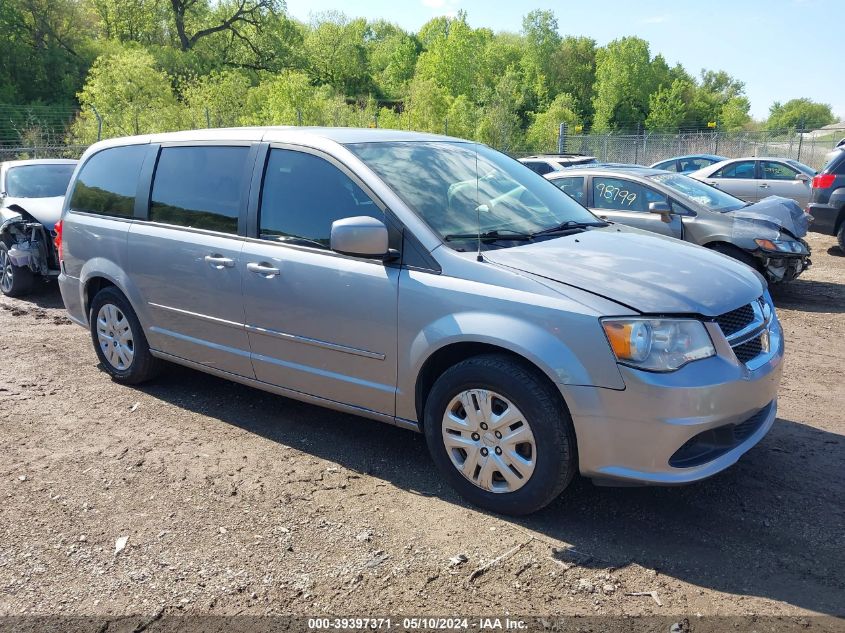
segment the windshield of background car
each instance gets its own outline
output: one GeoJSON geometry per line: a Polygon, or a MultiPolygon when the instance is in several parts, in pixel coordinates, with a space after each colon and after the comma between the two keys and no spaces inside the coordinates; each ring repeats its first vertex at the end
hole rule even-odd
{"type": "Polygon", "coordinates": [[[653,175],[649,178],[664,185],[677,193],[680,197],[692,200],[714,211],[721,212],[733,211],[747,206],[745,202],[716,188],[684,175],[671,173],[653,175]]]}
{"type": "MultiPolygon", "coordinates": [[[[406,141],[352,144],[346,146],[380,176],[415,213],[443,238],[448,236],[494,232],[532,233],[559,226],[568,221],[590,223],[600,222],[597,218],[547,180],[520,163],[486,146],[472,143],[441,141],[406,141]]],[[[450,239],[450,245],[459,250],[467,250],[467,243],[475,244],[475,238],[450,239]]],[[[516,245],[509,241],[495,246],[516,245]]]]}
{"type": "Polygon", "coordinates": [[[27,165],[10,168],[6,175],[6,194],[11,197],[32,198],[58,197],[65,195],[70,179],[75,168],[75,164],[42,164],[38,165],[27,165]]]}

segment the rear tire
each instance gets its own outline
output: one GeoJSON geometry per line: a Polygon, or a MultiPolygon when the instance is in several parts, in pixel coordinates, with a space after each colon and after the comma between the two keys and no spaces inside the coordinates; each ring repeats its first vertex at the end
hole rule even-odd
{"type": "Polygon", "coordinates": [[[424,431],[432,458],[443,476],[463,497],[476,506],[501,514],[522,515],[537,511],[555,499],[570,483],[577,469],[576,440],[571,418],[560,396],[543,376],[526,363],[504,355],[482,355],[465,360],[445,371],[434,384],[425,404],[424,431]]]}
{"type": "Polygon", "coordinates": [[[757,260],[754,256],[739,248],[730,244],[720,243],[716,243],[708,246],[711,250],[721,253],[739,261],[758,271],[760,270],[760,266],[757,260]]]}
{"type": "Polygon", "coordinates": [[[12,264],[9,254],[9,246],[6,241],[0,241],[0,290],[5,295],[11,297],[17,297],[29,294],[32,290],[35,274],[27,267],[19,267],[12,264]]]}
{"type": "Polygon", "coordinates": [[[840,225],[836,235],[838,244],[841,251],[845,254],[845,220],[843,220],[840,225]]]}
{"type": "Polygon", "coordinates": [[[141,325],[130,303],[117,288],[110,286],[99,291],[92,301],[89,316],[90,332],[96,353],[105,371],[117,382],[124,384],[139,384],[156,376],[160,370],[161,362],[152,355],[141,325]]]}

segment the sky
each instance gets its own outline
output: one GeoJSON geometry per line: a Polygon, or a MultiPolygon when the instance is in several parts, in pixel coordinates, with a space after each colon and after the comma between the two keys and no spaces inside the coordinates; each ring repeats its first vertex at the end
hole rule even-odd
{"type": "Polygon", "coordinates": [[[623,36],[634,35],[649,41],[652,55],[662,54],[671,65],[679,61],[690,73],[697,75],[702,68],[725,71],[744,82],[753,118],[765,119],[773,102],[805,97],[831,105],[838,118],[845,119],[845,86],[841,39],[845,33],[845,0],[715,0],[693,2],[678,0],[531,0],[527,2],[496,0],[287,0],[288,13],[306,22],[312,13],[337,9],[349,16],[389,20],[414,33],[428,20],[439,15],[453,15],[459,10],[465,10],[472,27],[488,27],[495,31],[520,31],[522,15],[535,8],[552,10],[557,18],[561,35],[591,36],[600,46],[623,36]]]}

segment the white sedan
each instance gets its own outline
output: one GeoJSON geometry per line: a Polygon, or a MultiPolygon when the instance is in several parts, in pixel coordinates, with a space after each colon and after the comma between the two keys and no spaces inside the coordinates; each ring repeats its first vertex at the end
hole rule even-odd
{"type": "Polygon", "coordinates": [[[811,181],[816,172],[810,167],[792,159],[761,157],[728,159],[693,172],[688,175],[751,203],[757,202],[770,196],[779,196],[792,199],[804,209],[809,201],[811,181]]]}

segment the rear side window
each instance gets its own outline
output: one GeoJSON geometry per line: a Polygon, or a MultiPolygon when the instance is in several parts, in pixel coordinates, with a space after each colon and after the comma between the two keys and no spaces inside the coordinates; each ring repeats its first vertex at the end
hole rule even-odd
{"type": "Polygon", "coordinates": [[[357,216],[369,216],[384,221],[383,213],[361,188],[335,165],[315,155],[292,150],[272,149],[268,161],[262,189],[259,221],[260,239],[290,242],[313,247],[329,248],[332,221],[357,216]]]}
{"type": "Polygon", "coordinates": [[[718,178],[755,179],[755,168],[754,161],[740,161],[723,167],[713,174],[711,177],[718,178]]]}
{"type": "Polygon", "coordinates": [[[249,148],[244,146],[200,146],[196,147],[166,147],[161,150],[154,178],[151,197],[150,220],[163,223],[228,233],[237,234],[241,194],[249,148]]]}
{"type": "Polygon", "coordinates": [[[576,201],[583,204],[584,192],[584,177],[568,177],[551,180],[551,182],[576,201]]]}
{"type": "Polygon", "coordinates": [[[148,146],[143,144],[105,149],[93,155],[82,168],[76,181],[69,206],[73,210],[115,217],[129,218],[133,216],[139,174],[148,146]]]}

